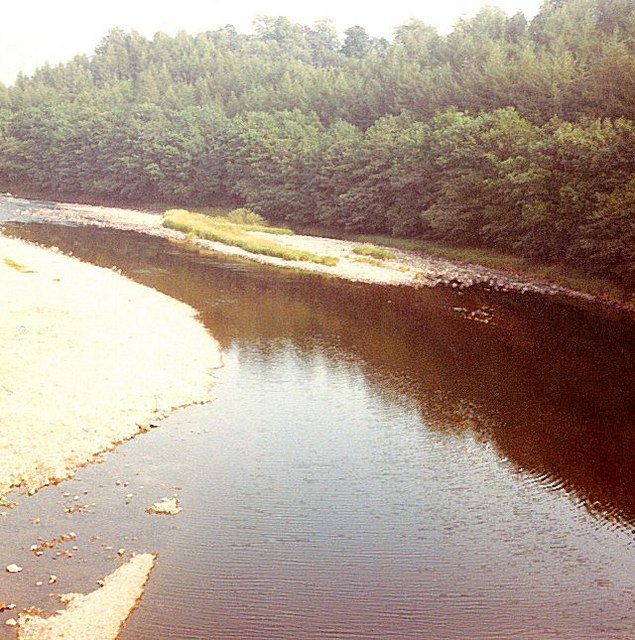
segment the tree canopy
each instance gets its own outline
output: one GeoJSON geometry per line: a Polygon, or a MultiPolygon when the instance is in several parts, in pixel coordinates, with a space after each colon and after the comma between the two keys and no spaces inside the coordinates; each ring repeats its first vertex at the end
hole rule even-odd
{"type": "Polygon", "coordinates": [[[92,56],[78,56],[64,64],[40,67],[31,77],[20,76],[12,87],[0,86],[0,185],[8,189],[33,188],[54,196],[110,197],[135,202],[161,201],[184,205],[228,203],[246,204],[271,219],[291,224],[429,238],[466,245],[496,248],[539,260],[564,263],[635,287],[635,4],[628,0],[547,0],[533,21],[489,7],[468,19],[461,19],[447,36],[414,19],[396,29],[392,42],[371,37],[361,25],[350,26],[341,37],[328,19],[306,27],[283,17],[258,17],[252,35],[240,34],[231,26],[194,35],[181,32],[173,37],[158,32],[152,39],[116,28],[106,35],[92,56]]]}

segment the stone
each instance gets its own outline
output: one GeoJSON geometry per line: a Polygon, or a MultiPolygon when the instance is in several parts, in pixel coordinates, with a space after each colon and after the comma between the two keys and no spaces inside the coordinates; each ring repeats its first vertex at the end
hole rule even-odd
{"type": "Polygon", "coordinates": [[[182,511],[177,499],[173,497],[174,498],[165,498],[153,504],[145,510],[148,514],[166,515],[176,515],[182,511]]]}

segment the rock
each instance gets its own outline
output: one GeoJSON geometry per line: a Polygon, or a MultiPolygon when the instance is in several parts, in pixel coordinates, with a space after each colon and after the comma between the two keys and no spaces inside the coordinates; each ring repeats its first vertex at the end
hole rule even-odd
{"type": "Polygon", "coordinates": [[[15,574],[16,573],[20,573],[23,569],[23,568],[15,564],[11,564],[6,567],[6,571],[9,573],[15,574]]]}
{"type": "Polygon", "coordinates": [[[176,498],[164,498],[160,501],[155,503],[146,509],[146,512],[150,514],[165,515],[176,515],[182,511],[176,498]]]}
{"type": "Polygon", "coordinates": [[[119,556],[123,556],[125,554],[126,550],[124,548],[120,548],[117,552],[117,553],[119,556]]]}
{"type": "Polygon", "coordinates": [[[57,576],[53,575],[50,575],[48,582],[49,584],[53,584],[57,582],[58,579],[57,576]]]}
{"type": "Polygon", "coordinates": [[[10,618],[5,621],[5,625],[9,627],[16,627],[18,624],[17,620],[14,619],[14,618],[10,618]]]}

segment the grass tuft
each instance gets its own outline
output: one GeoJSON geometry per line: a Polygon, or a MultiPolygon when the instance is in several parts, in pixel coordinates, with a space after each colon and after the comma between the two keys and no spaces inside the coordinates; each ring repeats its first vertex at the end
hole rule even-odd
{"type": "Polygon", "coordinates": [[[294,233],[289,230],[280,229],[276,230],[260,225],[235,223],[226,218],[212,217],[179,209],[166,211],[163,221],[163,226],[206,239],[241,248],[251,253],[279,258],[291,261],[307,261],[330,266],[335,266],[338,262],[337,258],[319,255],[286,247],[271,240],[255,236],[249,233],[255,231],[271,233],[294,233]]]}
{"type": "Polygon", "coordinates": [[[9,258],[4,258],[3,260],[6,265],[22,273],[34,273],[36,272],[23,265],[9,258]]]}
{"type": "Polygon", "coordinates": [[[353,253],[363,256],[370,257],[379,260],[392,260],[396,258],[395,254],[387,249],[381,248],[369,243],[365,243],[354,248],[353,253]]]}
{"type": "Polygon", "coordinates": [[[371,257],[361,256],[355,258],[354,261],[360,263],[369,264],[373,266],[383,267],[386,268],[387,266],[384,261],[378,260],[371,257]]]}
{"type": "Polygon", "coordinates": [[[231,222],[238,224],[247,224],[264,226],[268,226],[264,217],[247,208],[236,208],[227,213],[226,218],[231,222]]]}

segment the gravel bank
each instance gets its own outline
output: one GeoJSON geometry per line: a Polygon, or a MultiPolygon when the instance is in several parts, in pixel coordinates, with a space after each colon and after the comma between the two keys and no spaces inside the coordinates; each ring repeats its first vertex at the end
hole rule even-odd
{"type": "Polygon", "coordinates": [[[167,414],[173,408],[210,399],[213,368],[220,366],[220,349],[189,307],[151,289],[132,282],[118,274],[27,243],[0,237],[0,497],[16,486],[31,491],[69,476],[97,455],[144,430],[149,423],[167,414]]]}
{"type": "MultiPolygon", "coordinates": [[[[278,258],[252,254],[239,248],[199,239],[195,242],[204,248],[228,255],[240,256],[261,263],[331,275],[353,281],[418,287],[444,285],[462,288],[480,284],[496,289],[554,295],[559,294],[591,302],[604,301],[596,296],[521,275],[471,264],[456,263],[446,259],[423,255],[414,252],[391,249],[397,259],[383,262],[368,260],[351,252],[359,243],[321,237],[296,235],[292,236],[274,236],[275,241],[293,248],[312,252],[319,255],[338,257],[338,266],[332,267],[301,261],[286,261],[278,258]]],[[[47,209],[34,207],[27,210],[28,215],[44,222],[78,224],[129,230],[177,240],[185,240],[185,234],[162,227],[161,215],[132,210],[75,204],[59,204],[53,209],[47,209]]]]}

